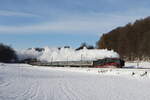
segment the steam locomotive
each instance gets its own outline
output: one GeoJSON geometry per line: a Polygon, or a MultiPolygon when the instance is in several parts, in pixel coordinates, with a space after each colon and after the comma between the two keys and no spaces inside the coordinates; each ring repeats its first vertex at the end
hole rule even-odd
{"type": "Polygon", "coordinates": [[[26,60],[26,63],[33,65],[44,66],[52,66],[63,67],[67,66],[72,67],[87,67],[102,68],[121,68],[123,67],[125,63],[124,60],[123,60],[119,58],[105,58],[103,59],[99,59],[91,61],[59,61],[47,62],[43,62],[35,60],[26,60]]]}

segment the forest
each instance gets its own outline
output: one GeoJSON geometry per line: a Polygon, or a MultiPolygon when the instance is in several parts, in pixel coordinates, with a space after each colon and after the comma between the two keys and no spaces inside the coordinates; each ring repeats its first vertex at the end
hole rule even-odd
{"type": "Polygon", "coordinates": [[[97,43],[97,47],[100,49],[102,49],[106,48],[110,50],[114,50],[114,51],[118,52],[123,59],[132,61],[135,60],[150,60],[150,17],[148,17],[143,19],[137,20],[133,23],[129,23],[126,25],[122,27],[118,27],[107,33],[105,33],[102,35],[97,43]]]}

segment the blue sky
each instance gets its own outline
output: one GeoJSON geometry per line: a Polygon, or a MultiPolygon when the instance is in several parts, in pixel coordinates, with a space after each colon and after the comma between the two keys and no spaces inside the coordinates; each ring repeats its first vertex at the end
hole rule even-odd
{"type": "Polygon", "coordinates": [[[10,45],[15,48],[41,47],[46,46],[55,47],[67,45],[74,47],[78,47],[82,42],[87,42],[88,44],[95,45],[96,42],[102,34],[110,31],[114,28],[125,25],[129,22],[132,22],[138,19],[146,17],[150,15],[150,0],[0,0],[0,42],[10,45]]]}

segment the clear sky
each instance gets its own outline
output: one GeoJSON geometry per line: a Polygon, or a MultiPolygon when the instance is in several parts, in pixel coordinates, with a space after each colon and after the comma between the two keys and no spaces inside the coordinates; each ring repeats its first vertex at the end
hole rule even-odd
{"type": "Polygon", "coordinates": [[[150,15],[150,0],[0,0],[0,42],[10,45],[15,48],[41,47],[46,46],[55,47],[68,45],[73,47],[77,47],[83,42],[87,42],[88,44],[95,45],[96,42],[102,34],[112,30],[114,28],[127,24],[128,22],[132,22],[138,19],[146,17],[150,15]]]}

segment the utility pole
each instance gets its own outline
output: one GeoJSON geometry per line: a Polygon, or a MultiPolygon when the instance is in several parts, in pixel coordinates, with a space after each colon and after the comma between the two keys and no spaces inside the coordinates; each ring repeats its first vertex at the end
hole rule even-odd
{"type": "Polygon", "coordinates": [[[52,55],[51,62],[51,66],[53,61],[53,57],[52,55]]]}
{"type": "Polygon", "coordinates": [[[68,62],[68,55],[67,58],[67,67],[69,65],[68,62]]]}
{"type": "Polygon", "coordinates": [[[82,63],[83,56],[81,53],[81,61],[82,63]]]}
{"type": "Polygon", "coordinates": [[[138,57],[137,64],[137,69],[139,67],[139,63],[140,61],[138,57]]]}
{"type": "Polygon", "coordinates": [[[82,67],[82,63],[83,55],[81,53],[81,63],[80,67],[82,67]]]}

